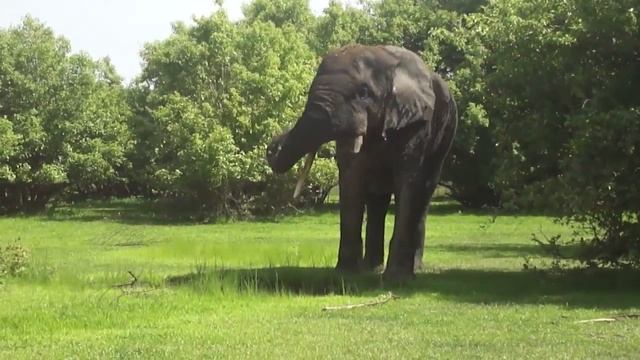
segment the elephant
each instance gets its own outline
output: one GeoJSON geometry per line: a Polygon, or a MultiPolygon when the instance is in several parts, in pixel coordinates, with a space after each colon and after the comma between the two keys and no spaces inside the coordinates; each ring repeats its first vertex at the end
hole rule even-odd
{"type": "Polygon", "coordinates": [[[350,45],[332,51],[323,57],[309,90],[306,104],[300,117],[291,129],[273,138],[267,148],[266,159],[274,173],[285,173],[306,154],[306,160],[295,190],[294,197],[298,196],[320,146],[331,141],[336,141],[336,157],[339,174],[340,239],[336,269],[343,271],[383,271],[384,279],[401,280],[414,278],[416,271],[422,268],[427,211],[440,177],[444,161],[451,147],[458,123],[457,106],[448,86],[440,76],[428,68],[417,54],[403,48],[384,45],[376,46],[350,45]],[[393,194],[395,205],[395,219],[386,266],[384,267],[384,245],[385,219],[393,194]],[[362,228],[365,209],[367,216],[363,256],[362,228]]]}

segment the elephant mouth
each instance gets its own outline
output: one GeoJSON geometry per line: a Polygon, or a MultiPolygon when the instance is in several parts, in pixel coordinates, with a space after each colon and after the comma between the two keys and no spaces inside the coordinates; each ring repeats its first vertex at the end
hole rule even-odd
{"type": "Polygon", "coordinates": [[[284,173],[293,167],[298,160],[303,157],[306,152],[305,149],[300,148],[296,143],[295,139],[292,140],[291,131],[280,135],[273,139],[271,143],[267,148],[267,153],[266,155],[269,166],[276,173],[284,173]]]}
{"type": "MultiPolygon", "coordinates": [[[[281,159],[282,145],[276,142],[267,150],[267,158],[270,166],[274,172],[283,173],[290,169],[300,157],[296,157],[291,165],[281,159]]],[[[303,166],[299,173],[293,195],[293,199],[297,199],[300,197],[306,181],[310,173],[317,154],[317,150],[314,150],[306,155],[303,166]]],[[[358,136],[345,142],[346,150],[354,154],[360,153],[364,140],[364,136],[358,136]]]]}
{"type": "MultiPolygon", "coordinates": [[[[301,149],[293,149],[291,144],[286,141],[290,136],[289,132],[275,138],[267,149],[267,161],[272,170],[276,173],[283,173],[289,170],[300,158],[304,156],[305,151],[301,149]]],[[[308,153],[305,158],[304,164],[299,173],[293,196],[295,200],[301,195],[305,182],[309,175],[317,153],[317,146],[316,149],[308,153]]]]}

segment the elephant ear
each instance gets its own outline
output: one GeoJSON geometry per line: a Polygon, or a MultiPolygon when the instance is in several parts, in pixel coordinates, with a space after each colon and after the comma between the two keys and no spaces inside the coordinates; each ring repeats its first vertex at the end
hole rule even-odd
{"type": "Polygon", "coordinates": [[[390,75],[393,79],[393,87],[391,91],[391,95],[387,103],[385,111],[385,119],[383,133],[386,137],[394,132],[410,126],[417,123],[430,123],[433,117],[436,99],[432,83],[432,74],[426,67],[420,58],[414,54],[402,49],[395,48],[396,56],[400,57],[400,62],[390,75]]]}

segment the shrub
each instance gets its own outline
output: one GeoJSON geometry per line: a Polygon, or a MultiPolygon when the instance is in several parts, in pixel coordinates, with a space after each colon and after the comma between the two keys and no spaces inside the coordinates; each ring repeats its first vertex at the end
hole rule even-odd
{"type": "Polygon", "coordinates": [[[579,244],[578,258],[585,263],[594,265],[617,266],[640,266],[640,185],[638,181],[640,177],[640,108],[632,108],[590,113],[571,118],[569,122],[575,135],[568,148],[568,153],[561,165],[563,175],[559,177],[556,198],[566,221],[578,225],[581,230],[569,243],[579,244]]]}
{"type": "Polygon", "coordinates": [[[5,246],[4,247],[0,246],[0,283],[4,277],[13,277],[17,276],[26,270],[30,256],[29,250],[17,242],[5,246]]]}
{"type": "Polygon", "coordinates": [[[0,212],[34,209],[42,209],[50,198],[65,188],[90,189],[95,186],[121,181],[120,170],[126,167],[125,152],[130,142],[130,138],[125,121],[129,114],[123,87],[111,64],[106,60],[95,61],[84,54],[70,54],[70,45],[66,40],[55,36],[51,30],[28,16],[19,26],[0,31],[0,126],[0,208],[0,212]]]}
{"type": "MultiPolygon", "coordinates": [[[[194,26],[175,25],[173,36],[164,41],[147,45],[143,53],[145,63],[143,72],[130,93],[136,113],[130,125],[138,141],[131,159],[138,170],[136,177],[151,187],[152,192],[162,196],[190,200],[196,205],[206,207],[218,214],[229,215],[268,211],[282,206],[290,201],[295,181],[292,176],[273,176],[266,163],[265,152],[271,137],[293,123],[302,111],[307,91],[317,63],[317,58],[306,44],[304,35],[287,23],[278,28],[272,23],[256,19],[233,24],[222,11],[197,20],[194,26]]],[[[312,180],[327,177],[315,175],[312,180]]],[[[316,171],[323,171],[326,167],[318,167],[316,171]]]]}

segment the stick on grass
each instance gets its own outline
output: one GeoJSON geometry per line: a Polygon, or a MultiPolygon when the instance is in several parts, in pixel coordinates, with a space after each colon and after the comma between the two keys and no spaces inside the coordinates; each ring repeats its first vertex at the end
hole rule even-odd
{"type": "Polygon", "coordinates": [[[640,318],[640,314],[622,314],[624,315],[619,315],[611,317],[604,318],[600,318],[585,320],[575,322],[581,324],[588,323],[612,322],[613,322],[632,319],[636,319],[640,318]]]}
{"type": "Polygon", "coordinates": [[[138,279],[132,271],[128,271],[129,276],[130,274],[131,280],[131,281],[127,283],[123,284],[116,285],[113,287],[120,288],[129,287],[133,287],[138,281],[138,279]]]}
{"type": "Polygon", "coordinates": [[[397,299],[400,297],[390,292],[388,294],[381,296],[377,299],[373,301],[365,303],[353,304],[344,305],[340,306],[327,306],[321,309],[323,311],[327,311],[348,310],[357,308],[375,306],[384,304],[392,300],[397,299]]]}

